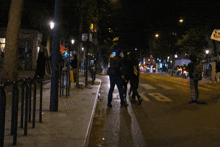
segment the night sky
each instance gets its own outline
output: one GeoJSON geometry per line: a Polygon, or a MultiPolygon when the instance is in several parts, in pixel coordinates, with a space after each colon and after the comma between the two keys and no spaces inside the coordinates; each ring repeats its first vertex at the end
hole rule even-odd
{"type": "MultiPolygon", "coordinates": [[[[184,20],[183,25],[188,28],[193,27],[209,26],[210,30],[214,29],[219,28],[220,24],[220,10],[219,8],[220,2],[211,3],[211,1],[203,0],[186,0],[178,1],[164,0],[160,1],[156,0],[145,0],[147,1],[139,0],[117,0],[121,5],[121,9],[118,14],[118,18],[114,23],[115,27],[120,28],[117,32],[122,40],[127,44],[133,47],[138,47],[147,48],[146,43],[148,38],[158,32],[171,32],[177,30],[179,25],[178,20],[182,17],[184,20]]],[[[52,6],[55,0],[28,0],[30,1],[34,1],[42,3],[47,2],[52,6]]],[[[65,20],[70,20],[72,15],[64,15],[69,19],[62,19],[65,20]]],[[[0,4],[4,3],[8,0],[0,0],[0,4]]],[[[67,1],[72,2],[68,0],[63,0],[63,4],[67,1]]],[[[5,9],[4,11],[4,17],[5,15],[5,9]]],[[[74,26],[75,24],[71,25],[74,26]]]]}

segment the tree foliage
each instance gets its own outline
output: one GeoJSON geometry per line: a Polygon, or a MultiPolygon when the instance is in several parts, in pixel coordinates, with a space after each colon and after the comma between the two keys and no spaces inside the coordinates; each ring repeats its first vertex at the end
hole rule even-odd
{"type": "Polygon", "coordinates": [[[206,46],[207,48],[208,42],[206,40],[205,34],[201,29],[195,28],[191,28],[190,30],[186,32],[186,35],[184,35],[183,34],[182,39],[178,40],[179,41],[175,44],[178,45],[181,50],[185,50],[190,53],[193,52],[197,54],[198,53],[202,53],[202,48],[203,50],[206,46]]]}

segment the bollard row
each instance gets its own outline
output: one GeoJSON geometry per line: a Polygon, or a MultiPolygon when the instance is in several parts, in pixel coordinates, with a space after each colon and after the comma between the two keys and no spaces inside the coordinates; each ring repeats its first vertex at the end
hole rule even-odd
{"type": "Polygon", "coordinates": [[[66,97],[69,96],[70,88],[71,87],[70,82],[70,75],[69,71],[62,71],[60,75],[60,87],[59,85],[60,89],[60,98],[62,94],[63,97],[64,95],[64,90],[66,90],[66,97]]]}
{"type": "Polygon", "coordinates": [[[21,109],[20,120],[20,128],[24,128],[24,136],[28,135],[27,134],[27,128],[28,122],[31,122],[31,116],[32,116],[32,128],[35,128],[35,124],[36,104],[36,95],[37,83],[41,84],[40,85],[40,93],[39,114],[39,122],[42,122],[42,100],[43,84],[42,80],[35,79],[31,78],[27,78],[25,79],[21,79],[17,81],[8,81],[0,86],[0,146],[4,147],[4,134],[5,128],[6,98],[6,93],[4,89],[6,86],[13,85],[12,94],[12,104],[11,109],[12,107],[11,116],[11,134],[13,137],[13,145],[16,145],[17,139],[17,134],[18,114],[19,95],[19,91],[18,84],[21,83],[21,95],[20,100],[21,98],[20,105],[21,109]],[[33,103],[32,101],[32,84],[33,85],[33,103]],[[32,102],[33,104],[33,111],[31,111],[31,110],[32,102]],[[33,113],[33,116],[31,114],[33,113]]]}

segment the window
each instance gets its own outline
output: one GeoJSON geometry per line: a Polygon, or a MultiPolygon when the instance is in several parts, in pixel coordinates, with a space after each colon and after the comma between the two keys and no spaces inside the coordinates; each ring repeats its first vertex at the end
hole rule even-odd
{"type": "Polygon", "coordinates": [[[0,38],[0,49],[3,53],[4,52],[5,46],[5,38],[0,38]]]}

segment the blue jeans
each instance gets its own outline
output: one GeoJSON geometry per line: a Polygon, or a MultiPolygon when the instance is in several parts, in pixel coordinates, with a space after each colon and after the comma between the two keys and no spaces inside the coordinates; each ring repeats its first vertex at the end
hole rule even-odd
{"type": "Polygon", "coordinates": [[[109,75],[110,81],[110,87],[108,95],[108,103],[111,103],[112,101],[112,96],[114,89],[114,88],[116,84],[119,92],[121,103],[122,104],[124,103],[123,92],[123,82],[122,77],[113,75],[109,75]]]}
{"type": "MultiPolygon", "coordinates": [[[[199,96],[198,87],[198,80],[194,80],[194,78],[190,78],[190,90],[196,89],[195,90],[195,96],[196,102],[198,99],[198,94],[199,96]]],[[[194,101],[192,98],[191,96],[191,100],[194,101]]]]}

